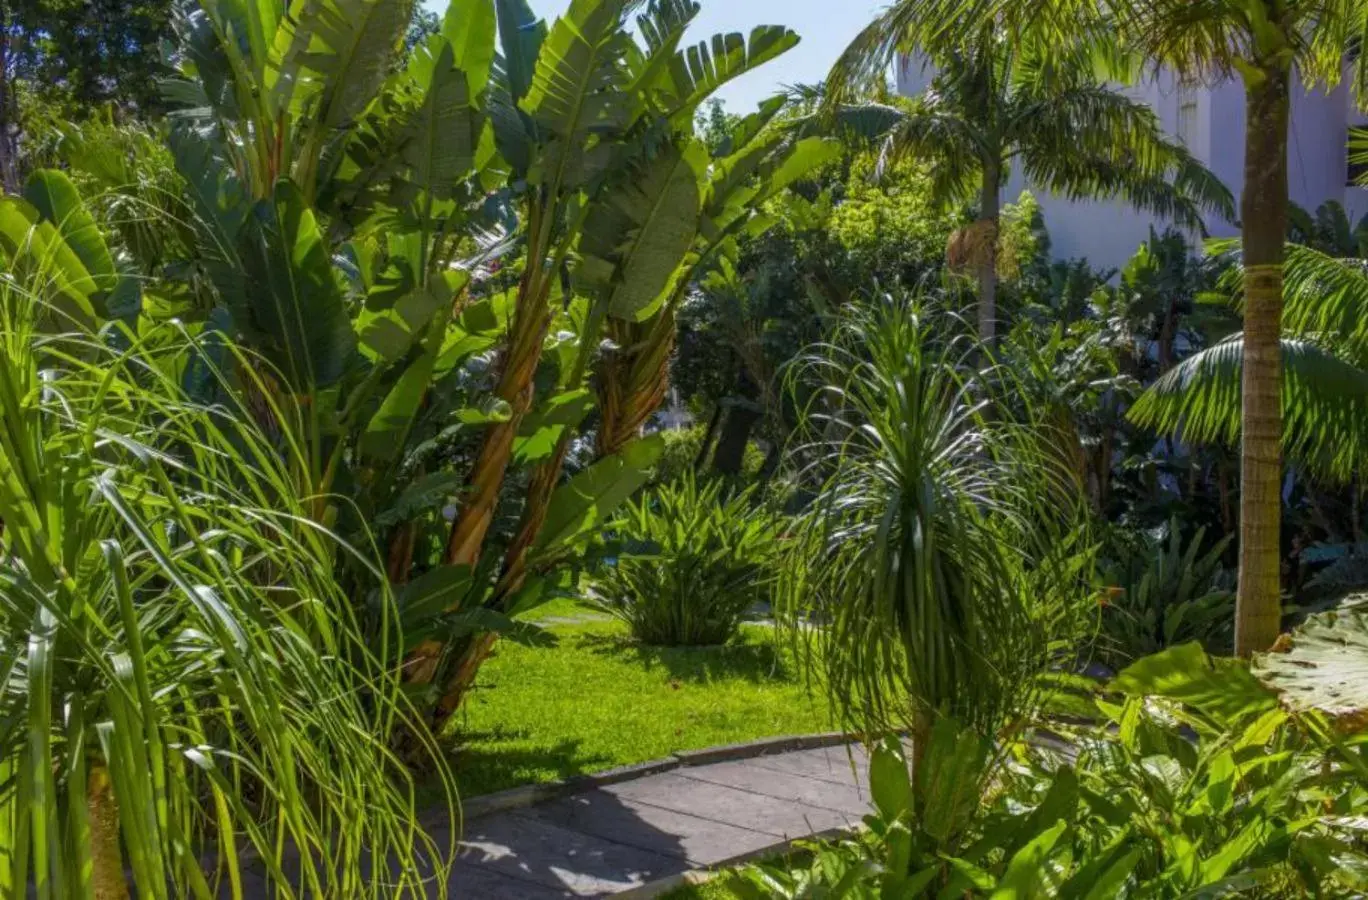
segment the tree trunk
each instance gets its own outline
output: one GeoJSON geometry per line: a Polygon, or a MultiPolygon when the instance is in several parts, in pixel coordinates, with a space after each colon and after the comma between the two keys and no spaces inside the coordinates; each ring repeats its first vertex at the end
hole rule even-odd
{"type": "Polygon", "coordinates": [[[723,415],[723,404],[719,401],[715,405],[698,452],[692,465],[695,471],[701,470],[708,458],[723,415]]]}
{"type": "Polygon", "coordinates": [[[118,805],[113,792],[109,772],[103,765],[93,763],[90,767],[87,783],[87,810],[90,832],[91,887],[93,900],[128,900],[129,893],[124,871],[119,839],[118,805]]]}
{"type": "Polygon", "coordinates": [[[722,427],[713,458],[713,469],[720,474],[733,476],[741,474],[744,464],[745,450],[749,443],[750,435],[755,424],[761,417],[761,413],[745,401],[739,401],[730,407],[722,427]]]}
{"type": "Polygon", "coordinates": [[[16,194],[20,191],[18,172],[17,145],[15,135],[19,128],[17,103],[10,82],[10,33],[9,4],[0,2],[0,186],[5,193],[16,194]]]}
{"type": "Polygon", "coordinates": [[[1235,632],[1235,652],[1242,657],[1269,649],[1279,636],[1281,621],[1280,575],[1281,456],[1281,371],[1280,348],[1284,247],[1288,205],[1287,149],[1291,68],[1274,64],[1261,67],[1259,79],[1246,78],[1247,103],[1245,183],[1241,209],[1245,274],[1244,356],[1242,378],[1242,421],[1239,572],[1235,632]]]}
{"type": "Polygon", "coordinates": [[[996,340],[997,310],[996,298],[998,281],[996,269],[998,233],[1000,225],[1000,187],[1001,172],[995,167],[985,167],[981,192],[980,222],[984,224],[981,247],[975,247],[975,262],[977,269],[978,293],[978,307],[977,312],[979,335],[982,341],[991,347],[996,340]]]}

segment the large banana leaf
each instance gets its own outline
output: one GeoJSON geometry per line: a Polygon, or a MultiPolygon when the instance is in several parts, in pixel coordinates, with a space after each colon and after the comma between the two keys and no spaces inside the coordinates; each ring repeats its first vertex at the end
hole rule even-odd
{"type": "MultiPolygon", "coordinates": [[[[1285,454],[1325,477],[1342,480],[1352,477],[1368,460],[1368,373],[1319,345],[1305,340],[1286,338],[1281,341],[1283,381],[1282,398],[1285,454]]],[[[1236,445],[1240,437],[1243,352],[1242,334],[1238,334],[1189,358],[1164,375],[1141,396],[1128,415],[1133,422],[1192,442],[1236,445]]]]}
{"type": "Polygon", "coordinates": [[[410,70],[426,89],[424,99],[408,123],[409,136],[403,146],[402,159],[410,167],[413,183],[434,197],[444,199],[452,196],[472,169],[485,124],[485,119],[477,107],[465,72],[455,66],[454,50],[451,44],[443,42],[435,59],[430,57],[431,47],[416,49],[410,70]]]}
{"type": "Polygon", "coordinates": [[[796,32],[781,26],[763,25],[755,28],[747,39],[738,33],[714,35],[710,42],[702,42],[676,54],[669,67],[669,83],[665,91],[668,113],[672,118],[691,117],[698,106],[727,82],[783,54],[800,41],[796,32]]]}
{"type": "Polygon", "coordinates": [[[274,39],[274,61],[279,71],[277,86],[289,92],[289,107],[297,113],[316,109],[315,121],[325,132],[350,124],[373,101],[389,70],[390,63],[411,18],[413,0],[295,0],[274,39]]]}
{"type": "Polygon", "coordinates": [[[495,55],[496,17],[493,0],[452,0],[443,21],[440,37],[452,46],[455,66],[466,73],[468,85],[472,94],[477,96],[483,92],[488,82],[495,55]]]}
{"type": "Polygon", "coordinates": [[[343,372],[356,344],[338,272],[332,264],[330,250],[313,214],[297,187],[287,180],[277,183],[272,199],[258,203],[246,227],[241,256],[251,288],[230,307],[236,326],[252,334],[267,359],[285,375],[294,391],[306,394],[335,382],[343,372]]]}
{"type": "Polygon", "coordinates": [[[564,550],[569,544],[600,527],[620,504],[624,502],[644,484],[663,450],[663,441],[657,434],[630,444],[619,454],[600,460],[575,476],[555,491],[549,504],[545,522],[535,544],[534,552],[539,555],[553,554],[564,550]]]}
{"type": "Polygon", "coordinates": [[[1322,712],[1357,730],[1363,728],[1368,711],[1368,612],[1361,610],[1336,610],[1311,617],[1290,635],[1290,647],[1284,652],[1273,652],[1257,657],[1254,668],[1255,674],[1267,685],[1279,693],[1284,704],[1295,710],[1314,710],[1322,712]]]}
{"type": "Polygon", "coordinates": [[[0,198],[0,249],[5,257],[10,274],[41,293],[47,304],[47,311],[56,317],[55,325],[64,330],[73,325],[92,326],[100,312],[95,305],[98,289],[96,281],[53,223],[45,220],[31,204],[19,198],[0,198]]]}
{"type": "Polygon", "coordinates": [[[682,149],[672,145],[624,171],[588,214],[580,247],[581,263],[575,276],[578,289],[605,302],[610,316],[633,320],[652,308],[695,240],[700,202],[699,184],[708,163],[706,151],[699,145],[691,142],[682,149]]]}
{"type": "Polygon", "coordinates": [[[49,169],[35,171],[29,178],[24,189],[24,198],[36,208],[42,217],[53,224],[90,274],[99,281],[101,289],[108,290],[117,274],[112,254],[93,216],[84,205],[74,184],[64,172],[49,169]]]}
{"type": "Polygon", "coordinates": [[[641,108],[636,97],[624,90],[626,81],[625,57],[632,43],[622,24],[625,0],[575,0],[566,14],[557,21],[541,46],[530,87],[519,106],[550,139],[543,146],[541,156],[532,166],[535,181],[563,188],[585,182],[608,161],[604,154],[612,149],[612,143],[599,143],[591,165],[588,159],[590,133],[622,131],[636,118],[641,108]]]}
{"type": "Polygon", "coordinates": [[[539,19],[525,0],[495,0],[498,31],[503,54],[502,71],[512,106],[517,107],[530,91],[541,48],[547,36],[547,28],[544,20],[539,19]]]}

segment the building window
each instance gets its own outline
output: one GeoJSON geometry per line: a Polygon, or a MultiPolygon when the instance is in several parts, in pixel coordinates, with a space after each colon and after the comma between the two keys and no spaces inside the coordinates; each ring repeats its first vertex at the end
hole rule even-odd
{"type": "Polygon", "coordinates": [[[1347,186],[1368,186],[1368,126],[1350,126],[1348,138],[1347,155],[1347,186]]]}
{"type": "Polygon", "coordinates": [[[1177,137],[1182,144],[1191,150],[1197,137],[1198,115],[1198,104],[1195,94],[1190,90],[1185,88],[1180,90],[1178,97],[1179,104],[1178,108],[1177,137]]]}

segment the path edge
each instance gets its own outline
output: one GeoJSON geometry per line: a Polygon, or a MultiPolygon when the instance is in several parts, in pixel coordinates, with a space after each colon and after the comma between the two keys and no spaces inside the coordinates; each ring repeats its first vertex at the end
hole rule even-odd
{"type": "MultiPolygon", "coordinates": [[[[774,754],[858,743],[858,736],[843,732],[826,732],[814,734],[777,737],[688,751],[680,751],[663,758],[548,782],[522,786],[470,798],[459,803],[463,822],[468,822],[500,812],[525,808],[586,790],[604,787],[647,776],[682,768],[755,758],[774,754]]],[[[783,844],[763,850],[768,856],[783,844]]]]}

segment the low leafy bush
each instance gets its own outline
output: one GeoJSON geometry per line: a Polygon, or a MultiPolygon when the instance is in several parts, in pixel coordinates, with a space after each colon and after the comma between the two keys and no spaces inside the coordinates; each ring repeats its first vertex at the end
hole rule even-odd
{"type": "Polygon", "coordinates": [[[638,640],[648,644],[669,646],[723,644],[736,633],[743,615],[756,604],[768,600],[775,576],[778,551],[777,519],[754,499],[753,491],[727,494],[721,481],[701,482],[690,473],[672,483],[653,489],[631,504],[612,522],[608,535],[622,545],[623,555],[603,570],[595,585],[596,600],[605,610],[624,621],[638,640]]]}
{"type": "Polygon", "coordinates": [[[1104,566],[1104,579],[1109,591],[1101,619],[1099,654],[1103,660],[1120,668],[1132,661],[1182,643],[1198,641],[1211,653],[1230,653],[1233,644],[1234,592],[1226,586],[1222,556],[1230,542],[1229,536],[1207,546],[1204,529],[1198,529],[1185,543],[1179,521],[1170,521],[1164,536],[1147,532],[1127,533],[1112,541],[1108,554],[1110,564],[1104,566]]]}
{"type": "Polygon", "coordinates": [[[1361,673],[1368,640],[1368,615],[1340,613],[1314,619],[1290,638],[1286,653],[1269,653],[1250,668],[1238,661],[1211,658],[1194,642],[1139,661],[1111,682],[1109,699],[1097,702],[1105,723],[998,750],[942,719],[924,757],[917,793],[899,744],[889,741],[874,750],[870,779],[876,812],[865,819],[869,829],[846,841],[809,845],[805,864],[752,866],[728,884],[740,897],[916,898],[923,897],[1111,898],[1252,897],[1359,897],[1368,886],[1368,846],[1363,839],[1368,793],[1363,748],[1368,741],[1361,673]],[[927,798],[919,809],[912,808],[915,795],[927,798]]]}

